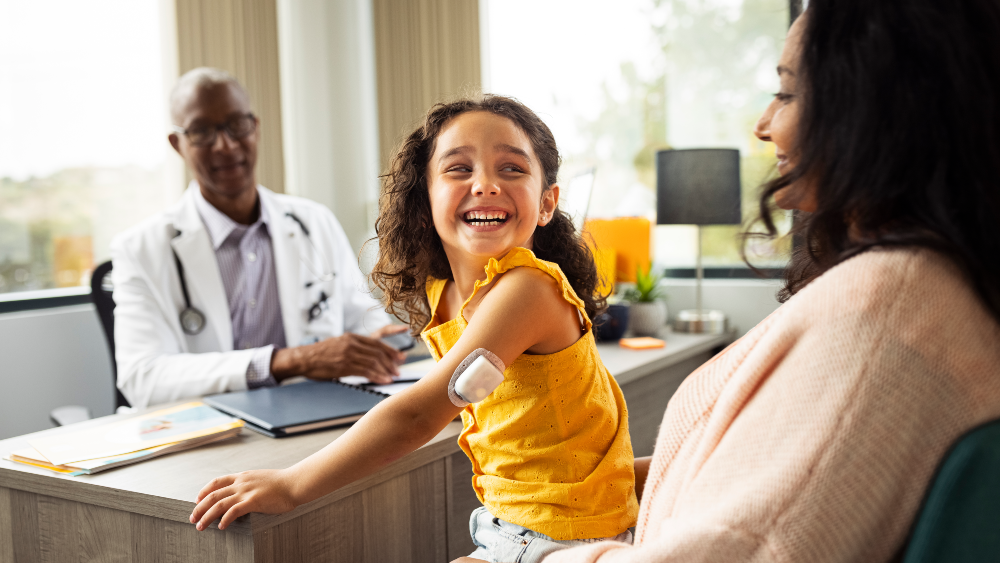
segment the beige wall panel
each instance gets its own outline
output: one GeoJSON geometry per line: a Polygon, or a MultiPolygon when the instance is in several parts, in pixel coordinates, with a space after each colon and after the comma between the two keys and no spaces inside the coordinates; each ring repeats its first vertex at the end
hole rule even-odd
{"type": "Polygon", "coordinates": [[[275,0],[175,0],[177,21],[178,66],[181,74],[199,66],[217,67],[232,73],[245,85],[252,99],[252,105],[261,122],[261,140],[258,148],[257,181],[276,192],[284,192],[284,163],[283,159],[277,27],[275,0]]]}
{"type": "Polygon", "coordinates": [[[474,94],[481,90],[479,19],[478,0],[373,0],[377,89],[378,93],[380,153],[383,171],[387,168],[390,159],[406,134],[416,127],[425,113],[433,104],[465,95],[474,94]]]}

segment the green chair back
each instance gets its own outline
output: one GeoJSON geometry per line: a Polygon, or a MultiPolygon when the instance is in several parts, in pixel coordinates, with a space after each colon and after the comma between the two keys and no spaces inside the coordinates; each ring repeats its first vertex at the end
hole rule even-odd
{"type": "Polygon", "coordinates": [[[994,421],[971,431],[959,439],[945,458],[932,483],[916,521],[902,563],[948,562],[953,563],[1000,561],[1000,421],[994,421]]]}

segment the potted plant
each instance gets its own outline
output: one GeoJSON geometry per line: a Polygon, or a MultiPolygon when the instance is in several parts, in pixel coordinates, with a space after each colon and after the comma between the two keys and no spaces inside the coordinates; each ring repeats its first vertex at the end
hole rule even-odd
{"type": "Polygon", "coordinates": [[[637,266],[635,287],[627,289],[623,294],[623,299],[630,303],[629,320],[629,327],[634,334],[640,336],[655,336],[665,324],[667,319],[667,311],[662,290],[659,286],[660,276],[652,274],[652,263],[646,272],[643,272],[641,266],[637,266]]]}

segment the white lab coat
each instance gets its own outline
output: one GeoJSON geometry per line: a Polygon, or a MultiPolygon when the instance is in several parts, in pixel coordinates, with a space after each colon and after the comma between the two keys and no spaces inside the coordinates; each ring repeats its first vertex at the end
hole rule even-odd
{"type": "MultiPolygon", "coordinates": [[[[113,238],[111,249],[118,387],[135,408],[216,393],[246,389],[246,373],[254,350],[233,350],[232,324],[227,298],[210,238],[196,209],[193,190],[199,189],[194,181],[176,205],[113,238]],[[204,313],[207,323],[198,335],[184,334],[178,317],[185,305],[172,248],[181,261],[192,306],[204,313]]],[[[269,227],[286,342],[289,347],[350,332],[366,334],[391,322],[381,305],[371,296],[346,235],[331,211],[320,204],[298,197],[276,194],[258,185],[261,203],[271,216],[269,227]],[[316,320],[308,321],[308,309],[317,302],[321,291],[329,295],[324,312],[316,320]],[[289,211],[299,218],[309,231],[308,238],[297,222],[287,215],[289,211]],[[319,281],[330,270],[335,275],[331,281],[319,281]]]]}

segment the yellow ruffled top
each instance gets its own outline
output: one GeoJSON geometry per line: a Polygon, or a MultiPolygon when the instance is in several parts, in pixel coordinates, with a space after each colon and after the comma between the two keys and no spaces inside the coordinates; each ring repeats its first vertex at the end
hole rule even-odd
{"type": "Polygon", "coordinates": [[[634,489],[633,454],[629,436],[627,410],[621,390],[601,361],[584,305],[557,264],[537,259],[531,251],[516,247],[500,260],[491,259],[485,269],[486,281],[477,281],[472,295],[463,305],[457,317],[442,323],[436,319],[437,308],[447,280],[428,280],[427,289],[432,319],[421,335],[437,361],[441,359],[458,340],[468,324],[462,313],[476,293],[500,274],[517,267],[532,267],[551,275],[562,288],[562,296],[579,310],[587,330],[572,346],[548,355],[521,354],[504,372],[504,381],[486,400],[467,406],[462,413],[464,427],[458,442],[473,463],[473,485],[479,499],[494,516],[561,540],[612,537],[635,525],[639,508],[634,489]]]}

